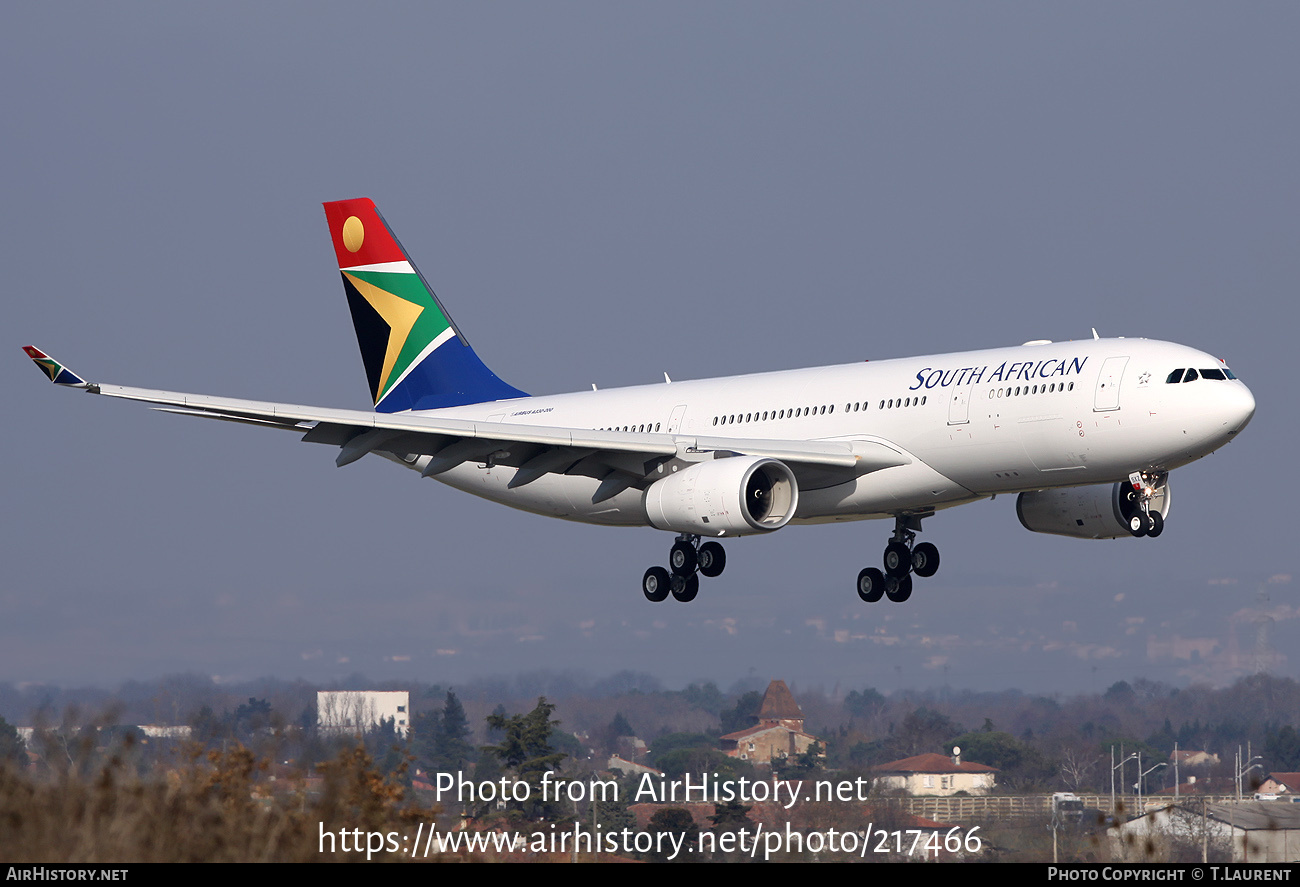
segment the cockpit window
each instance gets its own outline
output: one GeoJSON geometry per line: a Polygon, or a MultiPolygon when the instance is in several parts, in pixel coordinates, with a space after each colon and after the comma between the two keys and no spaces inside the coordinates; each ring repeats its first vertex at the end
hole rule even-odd
{"type": "Polygon", "coordinates": [[[1236,380],[1236,375],[1225,366],[1221,368],[1203,368],[1199,369],[1183,368],[1172,371],[1165,380],[1167,384],[1196,381],[1197,379],[1216,380],[1236,380]]]}

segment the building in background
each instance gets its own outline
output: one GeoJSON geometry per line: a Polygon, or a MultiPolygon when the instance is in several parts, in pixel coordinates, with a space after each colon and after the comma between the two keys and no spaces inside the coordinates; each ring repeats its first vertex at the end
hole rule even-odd
{"type": "Polygon", "coordinates": [[[766,765],[775,760],[793,757],[806,752],[820,741],[816,737],[803,731],[803,713],[784,681],[773,679],[764,695],[757,717],[755,726],[720,737],[723,753],[760,765],[766,765]]]}
{"type": "Polygon", "coordinates": [[[318,691],[317,696],[317,723],[322,732],[334,734],[361,734],[380,726],[382,722],[391,718],[395,732],[404,737],[409,730],[409,691],[318,691]]]}
{"type": "Polygon", "coordinates": [[[961,761],[960,751],[955,748],[952,757],[934,753],[923,754],[895,761],[875,767],[877,785],[888,791],[902,791],[912,796],[929,795],[947,796],[964,792],[970,795],[984,795],[990,793],[995,785],[996,768],[981,764],[961,761]]]}

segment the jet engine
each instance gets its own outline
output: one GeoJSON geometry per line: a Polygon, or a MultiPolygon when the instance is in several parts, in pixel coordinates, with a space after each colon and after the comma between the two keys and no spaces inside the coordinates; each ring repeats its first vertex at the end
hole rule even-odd
{"type": "Polygon", "coordinates": [[[644,504],[649,522],[656,528],[704,536],[738,536],[772,531],[784,526],[794,515],[799,500],[796,478],[786,465],[774,458],[734,456],[695,464],[654,483],[645,491],[644,504]]]}
{"type": "MultiPolygon", "coordinates": [[[[1140,500],[1129,482],[1119,482],[1114,484],[1098,485],[1020,493],[1017,500],[1017,515],[1022,525],[1029,531],[1091,539],[1131,537],[1130,518],[1140,511],[1140,500]]],[[[1169,506],[1169,487],[1167,482],[1155,492],[1150,502],[1150,510],[1167,518],[1169,506]]]]}

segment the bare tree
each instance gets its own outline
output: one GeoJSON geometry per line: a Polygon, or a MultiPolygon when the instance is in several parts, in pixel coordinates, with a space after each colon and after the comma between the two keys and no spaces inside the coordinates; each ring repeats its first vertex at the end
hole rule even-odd
{"type": "Polygon", "coordinates": [[[1072,747],[1064,747],[1060,755],[1060,762],[1061,778],[1065,785],[1070,791],[1077,792],[1083,791],[1088,775],[1098,763],[1098,758],[1087,754],[1072,747]]]}
{"type": "Polygon", "coordinates": [[[361,734],[378,724],[379,718],[375,701],[364,693],[352,691],[323,691],[318,694],[318,706],[317,717],[319,726],[326,731],[339,733],[350,732],[361,734]]]}

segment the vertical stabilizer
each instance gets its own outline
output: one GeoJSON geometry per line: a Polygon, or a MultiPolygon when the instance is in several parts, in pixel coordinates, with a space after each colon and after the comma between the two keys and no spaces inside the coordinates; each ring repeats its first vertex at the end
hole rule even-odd
{"type": "Polygon", "coordinates": [[[528,396],[499,379],[478,358],[383,219],[372,200],[364,198],[323,204],[376,411],[387,413],[454,406],[528,396]]]}

